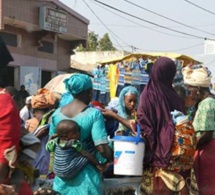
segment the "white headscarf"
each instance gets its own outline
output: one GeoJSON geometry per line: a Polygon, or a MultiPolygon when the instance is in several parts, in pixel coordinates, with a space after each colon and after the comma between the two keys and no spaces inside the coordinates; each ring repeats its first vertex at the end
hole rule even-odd
{"type": "Polygon", "coordinates": [[[183,79],[184,79],[184,83],[192,86],[201,87],[205,87],[205,88],[210,86],[211,82],[211,76],[208,71],[205,67],[194,69],[193,69],[189,67],[186,67],[182,69],[183,79]]]}

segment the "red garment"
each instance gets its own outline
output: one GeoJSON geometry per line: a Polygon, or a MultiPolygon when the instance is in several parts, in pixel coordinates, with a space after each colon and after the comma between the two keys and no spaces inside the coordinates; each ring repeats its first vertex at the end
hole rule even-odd
{"type": "Polygon", "coordinates": [[[27,183],[27,182],[23,180],[22,184],[19,191],[19,195],[33,195],[33,193],[31,189],[27,183]]]}
{"type": "Polygon", "coordinates": [[[4,157],[4,153],[5,149],[12,148],[10,147],[15,146],[16,150],[18,149],[18,146],[20,138],[21,132],[20,127],[20,123],[21,121],[19,116],[19,112],[13,100],[9,94],[0,92],[0,146],[1,144],[0,151],[0,162],[7,164],[8,164],[8,162],[4,157]]]}
{"type": "MultiPolygon", "coordinates": [[[[13,146],[15,146],[15,147],[18,152],[18,147],[20,139],[21,133],[21,120],[19,116],[19,112],[13,100],[9,94],[4,92],[0,91],[0,146],[1,144],[0,151],[0,163],[9,164],[7,160],[4,156],[4,151],[9,148],[13,146]]],[[[33,194],[30,188],[27,183],[23,180],[23,184],[21,185],[19,195],[23,195],[23,194],[27,195],[31,195],[33,194]]]]}
{"type": "Polygon", "coordinates": [[[199,189],[200,195],[214,195],[215,193],[215,187],[214,183],[215,179],[215,163],[214,165],[215,159],[215,154],[214,156],[215,148],[215,138],[213,138],[210,142],[206,144],[199,150],[197,150],[195,154],[194,169],[196,177],[197,184],[199,189]]]}

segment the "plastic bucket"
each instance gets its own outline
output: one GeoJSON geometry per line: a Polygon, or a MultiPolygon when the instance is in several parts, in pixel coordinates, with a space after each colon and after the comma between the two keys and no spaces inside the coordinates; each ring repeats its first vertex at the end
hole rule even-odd
{"type": "Polygon", "coordinates": [[[145,144],[144,140],[140,137],[140,128],[137,124],[137,134],[135,137],[131,136],[114,136],[113,140],[114,142],[114,174],[117,175],[141,176],[143,173],[143,161],[145,150],[145,144]]]}

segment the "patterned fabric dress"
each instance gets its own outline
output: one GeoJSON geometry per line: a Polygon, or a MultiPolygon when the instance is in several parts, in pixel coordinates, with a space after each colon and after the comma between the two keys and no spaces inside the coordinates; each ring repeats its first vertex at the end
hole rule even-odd
{"type": "Polygon", "coordinates": [[[194,128],[197,133],[197,137],[200,137],[203,132],[212,131],[213,131],[213,136],[212,140],[207,143],[197,150],[195,156],[194,169],[198,186],[199,187],[199,191],[201,195],[211,194],[215,194],[214,182],[215,178],[215,166],[213,162],[215,161],[215,155],[213,155],[215,152],[215,101],[212,97],[208,97],[199,103],[198,108],[195,115],[193,123],[194,128]]]}

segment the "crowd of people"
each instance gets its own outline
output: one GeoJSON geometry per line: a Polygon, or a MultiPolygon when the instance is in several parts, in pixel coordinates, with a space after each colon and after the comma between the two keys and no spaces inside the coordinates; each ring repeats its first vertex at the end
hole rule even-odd
{"type": "Polygon", "coordinates": [[[145,141],[146,149],[143,161],[143,173],[140,194],[162,194],[169,195],[177,194],[188,195],[192,190],[201,195],[215,194],[215,187],[213,186],[215,166],[213,165],[215,145],[215,102],[214,95],[210,92],[211,74],[206,68],[202,67],[195,69],[189,66],[182,69],[183,79],[187,88],[174,86],[173,80],[176,73],[176,65],[170,58],[160,57],[155,62],[150,74],[148,83],[141,94],[134,86],[127,86],[122,89],[118,98],[113,98],[107,106],[92,100],[93,93],[91,78],[85,74],[76,73],[64,80],[66,93],[61,95],[44,88],[39,89],[37,94],[28,94],[23,85],[19,91],[9,86],[1,89],[0,94],[0,145],[0,194],[6,195],[13,194],[28,195],[32,194],[91,195],[99,195],[104,194],[103,178],[113,176],[114,144],[111,140],[114,136],[136,136],[138,124],[141,129],[141,136],[145,141]],[[42,175],[53,182],[51,188],[38,189],[37,180],[42,175]],[[192,113],[186,103],[186,95],[193,100],[192,113]],[[195,189],[192,185],[195,180],[197,184],[195,189]]]}

